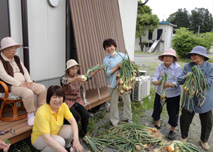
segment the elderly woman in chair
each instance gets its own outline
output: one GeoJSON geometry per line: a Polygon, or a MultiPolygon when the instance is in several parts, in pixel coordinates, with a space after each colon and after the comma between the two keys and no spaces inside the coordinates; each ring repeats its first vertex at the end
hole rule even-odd
{"type": "MultiPolygon", "coordinates": [[[[18,56],[15,55],[17,50],[20,46],[20,45],[15,42],[11,37],[6,37],[1,40],[0,67],[0,80],[4,81],[7,85],[11,94],[21,97],[23,101],[24,106],[28,114],[28,125],[31,126],[34,124],[34,113],[36,110],[34,103],[34,94],[37,95],[37,108],[44,104],[46,101],[46,90],[45,86],[37,83],[34,83],[31,79],[29,74],[23,63],[18,56]]],[[[0,92],[4,92],[2,87],[1,89],[0,87],[0,92]]]]}

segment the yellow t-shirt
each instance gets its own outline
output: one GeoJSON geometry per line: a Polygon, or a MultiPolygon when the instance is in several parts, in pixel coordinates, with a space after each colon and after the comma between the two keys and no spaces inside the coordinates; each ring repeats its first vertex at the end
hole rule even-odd
{"type": "Polygon", "coordinates": [[[68,120],[72,118],[73,116],[68,107],[66,103],[62,103],[62,104],[58,109],[58,113],[56,113],[51,109],[49,104],[45,104],[40,107],[37,112],[35,117],[34,124],[31,136],[31,140],[32,144],[36,141],[36,139],[42,135],[42,134],[46,134],[57,135],[63,124],[64,118],[68,120]]]}

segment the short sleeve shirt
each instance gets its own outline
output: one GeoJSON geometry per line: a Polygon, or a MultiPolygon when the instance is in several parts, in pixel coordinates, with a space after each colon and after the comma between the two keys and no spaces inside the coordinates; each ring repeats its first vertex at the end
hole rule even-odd
{"type": "Polygon", "coordinates": [[[73,116],[68,107],[66,103],[62,103],[62,104],[59,108],[57,113],[54,112],[51,108],[49,104],[45,104],[40,107],[37,112],[35,117],[34,124],[31,136],[31,140],[32,144],[36,141],[36,139],[42,135],[42,134],[46,134],[57,135],[63,124],[64,120],[64,118],[68,120],[72,118],[73,116]]]}

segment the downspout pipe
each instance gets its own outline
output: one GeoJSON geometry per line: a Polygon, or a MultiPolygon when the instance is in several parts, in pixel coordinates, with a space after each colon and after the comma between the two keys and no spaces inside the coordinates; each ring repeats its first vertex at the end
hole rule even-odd
{"type": "Polygon", "coordinates": [[[28,34],[28,19],[27,4],[27,0],[21,0],[21,7],[22,23],[22,29],[23,45],[23,50],[24,64],[30,74],[30,70],[29,55],[29,49],[28,34]]]}

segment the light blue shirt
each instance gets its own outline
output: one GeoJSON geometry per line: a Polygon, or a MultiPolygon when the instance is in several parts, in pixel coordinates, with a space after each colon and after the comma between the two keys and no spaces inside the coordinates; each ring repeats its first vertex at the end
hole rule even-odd
{"type": "Polygon", "coordinates": [[[128,59],[128,56],[123,53],[119,52],[117,54],[117,51],[115,56],[116,57],[114,57],[109,54],[106,55],[103,60],[103,64],[106,64],[108,66],[107,69],[107,74],[109,78],[107,78],[107,81],[108,87],[113,88],[115,88],[117,84],[116,80],[116,76],[119,70],[118,69],[115,73],[111,74],[111,70],[115,67],[120,63],[122,63],[123,58],[126,59],[128,59]]]}
{"type": "MultiPolygon", "coordinates": [[[[193,99],[191,99],[189,106],[188,103],[188,98],[186,98],[186,103],[185,101],[181,101],[186,104],[182,105],[185,107],[183,108],[190,112],[201,113],[205,113],[211,111],[213,107],[213,64],[205,61],[204,62],[200,67],[203,73],[206,78],[208,86],[208,89],[203,91],[203,95],[205,95],[205,101],[203,102],[204,99],[201,100],[200,103],[204,102],[203,103],[200,108],[199,104],[198,106],[198,100],[195,95],[193,99]]],[[[181,85],[185,83],[185,76],[189,71],[190,73],[192,68],[195,64],[196,63],[190,62],[185,65],[181,74],[178,78],[177,80],[181,85]]],[[[185,98],[182,99],[185,100],[185,98]]]]}
{"type": "MultiPolygon", "coordinates": [[[[163,74],[168,73],[167,81],[166,82],[175,84],[177,86],[173,88],[171,87],[169,87],[165,89],[165,93],[167,98],[170,98],[178,96],[181,94],[181,88],[179,84],[177,82],[177,78],[181,73],[182,72],[181,67],[178,63],[174,62],[167,68],[164,63],[161,64],[157,66],[157,69],[156,67],[155,72],[152,78],[152,83],[153,81],[157,81],[161,80],[161,75],[165,75],[163,74]]],[[[155,88],[157,92],[158,95],[161,95],[161,85],[157,85],[156,87],[155,85],[155,88]]]]}

